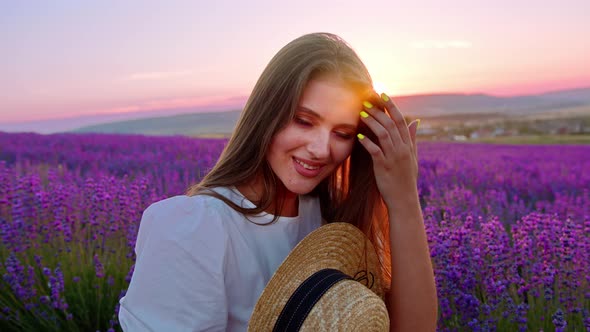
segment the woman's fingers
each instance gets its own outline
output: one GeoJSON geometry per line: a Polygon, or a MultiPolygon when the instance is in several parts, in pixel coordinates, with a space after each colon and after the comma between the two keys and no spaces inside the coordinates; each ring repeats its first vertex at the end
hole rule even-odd
{"type": "Polygon", "coordinates": [[[356,135],[358,137],[361,144],[362,144],[372,157],[374,163],[377,164],[384,164],[385,160],[385,157],[383,152],[381,148],[367,137],[360,133],[356,135]]]}
{"type": "Polygon", "coordinates": [[[385,129],[385,132],[379,130],[374,132],[379,138],[381,143],[382,135],[384,140],[386,135],[390,141],[391,139],[392,146],[397,146],[403,143],[400,133],[400,131],[393,119],[382,109],[379,109],[375,107],[369,102],[364,101],[363,105],[367,112],[380,126],[385,129]]]}
{"type": "Polygon", "coordinates": [[[393,101],[387,94],[383,93],[380,96],[383,101],[386,108],[390,116],[390,119],[392,119],[396,125],[398,129],[399,134],[403,142],[408,143],[410,142],[410,138],[408,130],[408,126],[403,115],[393,101]]]}
{"type": "MultiPolygon", "coordinates": [[[[387,151],[393,151],[394,147],[394,142],[391,136],[392,127],[396,127],[395,126],[390,119],[388,127],[384,126],[388,124],[385,120],[385,125],[376,118],[376,115],[383,112],[374,108],[372,104],[368,102],[364,102],[363,105],[367,112],[364,111],[360,113],[361,117],[361,121],[363,121],[375,135],[379,141],[382,150],[384,155],[387,155],[387,151]]],[[[383,114],[386,118],[388,116],[383,114]]]]}
{"type": "MultiPolygon", "coordinates": [[[[363,105],[365,109],[377,125],[370,126],[371,129],[375,128],[374,132],[380,140],[389,139],[394,146],[400,141],[399,131],[391,118],[387,115],[383,109],[379,109],[375,107],[369,102],[365,101],[363,105]],[[383,127],[384,131],[380,129],[383,127]]],[[[365,121],[368,126],[370,122],[365,121]]]]}
{"type": "Polygon", "coordinates": [[[408,129],[413,149],[416,156],[417,156],[417,142],[416,138],[417,134],[417,130],[421,119],[417,119],[413,121],[408,125],[408,129]]]}

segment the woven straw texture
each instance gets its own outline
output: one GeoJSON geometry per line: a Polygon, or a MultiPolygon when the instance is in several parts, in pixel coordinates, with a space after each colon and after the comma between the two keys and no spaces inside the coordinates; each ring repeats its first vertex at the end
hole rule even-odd
{"type": "Polygon", "coordinates": [[[308,235],[294,248],[279,267],[263,291],[253,311],[249,325],[248,331],[272,331],[274,325],[287,301],[300,284],[317,271],[327,268],[337,269],[358,280],[343,280],[334,285],[315,305],[301,327],[301,331],[389,331],[389,318],[383,299],[383,291],[378,259],[373,245],[358,228],[348,223],[337,222],[324,225],[308,235]],[[371,293],[366,286],[371,286],[371,293]]]}

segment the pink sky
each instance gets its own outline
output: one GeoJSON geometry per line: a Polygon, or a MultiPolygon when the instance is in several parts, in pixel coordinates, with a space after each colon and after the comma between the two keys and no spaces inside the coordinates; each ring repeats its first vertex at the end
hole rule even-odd
{"type": "Polygon", "coordinates": [[[497,95],[535,94],[548,91],[590,86],[590,39],[586,36],[590,29],[590,1],[555,1],[551,4],[529,0],[487,3],[470,1],[319,1],[303,0],[279,5],[274,1],[171,1],[163,3],[102,1],[90,4],[65,1],[4,4],[0,17],[0,38],[3,48],[0,64],[0,124],[87,115],[192,107],[219,109],[240,107],[266,64],[284,44],[305,33],[323,31],[339,34],[355,48],[382,89],[393,96],[442,92],[487,93],[497,95]]]}

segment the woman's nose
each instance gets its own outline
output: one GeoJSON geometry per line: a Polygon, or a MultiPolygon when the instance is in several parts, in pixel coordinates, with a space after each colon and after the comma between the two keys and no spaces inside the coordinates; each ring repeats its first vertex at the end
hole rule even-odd
{"type": "Polygon", "coordinates": [[[310,135],[310,139],[307,147],[308,151],[313,158],[319,160],[325,160],[329,158],[330,150],[330,132],[319,131],[310,135]]]}

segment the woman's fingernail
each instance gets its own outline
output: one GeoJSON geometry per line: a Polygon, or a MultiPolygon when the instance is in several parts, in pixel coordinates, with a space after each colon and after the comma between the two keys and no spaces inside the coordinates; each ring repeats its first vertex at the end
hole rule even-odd
{"type": "Polygon", "coordinates": [[[416,123],[416,128],[417,130],[420,124],[420,121],[422,120],[418,119],[416,120],[417,124],[416,123]]]}
{"type": "Polygon", "coordinates": [[[364,101],[363,104],[364,107],[368,109],[372,108],[373,106],[370,102],[366,101],[364,101]]]}
{"type": "Polygon", "coordinates": [[[385,102],[388,102],[390,98],[386,95],[388,94],[383,93],[382,92],[381,97],[385,102]]]}
{"type": "Polygon", "coordinates": [[[368,113],[364,112],[366,111],[361,111],[360,114],[361,117],[366,118],[369,116],[368,113]]]}
{"type": "Polygon", "coordinates": [[[365,137],[363,134],[359,133],[358,132],[357,137],[360,139],[358,140],[363,140],[365,137]]]}

